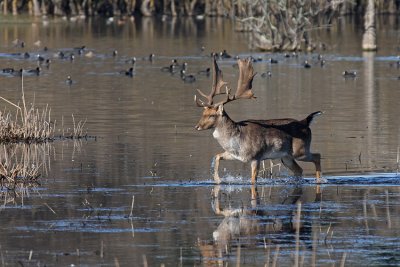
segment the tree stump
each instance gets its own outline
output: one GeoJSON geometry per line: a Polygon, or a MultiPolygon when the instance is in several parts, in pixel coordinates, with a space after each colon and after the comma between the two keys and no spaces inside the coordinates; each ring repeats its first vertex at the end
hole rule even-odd
{"type": "Polygon", "coordinates": [[[365,12],[364,21],[364,25],[365,31],[363,35],[362,44],[362,49],[365,51],[375,51],[377,50],[376,37],[375,14],[375,7],[374,0],[368,0],[367,8],[365,12]]]}

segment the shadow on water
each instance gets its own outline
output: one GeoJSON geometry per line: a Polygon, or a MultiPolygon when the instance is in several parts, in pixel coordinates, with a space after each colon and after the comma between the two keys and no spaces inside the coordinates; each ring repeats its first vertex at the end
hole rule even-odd
{"type": "MultiPolygon", "coordinates": [[[[282,53],[258,53],[247,50],[247,34],[234,33],[231,20],[211,19],[172,20],[165,24],[153,19],[145,19],[124,25],[107,25],[103,22],[71,23],[55,19],[44,26],[40,21],[28,19],[18,24],[2,24],[0,60],[2,68],[34,69],[39,65],[37,54],[52,59],[48,67],[42,64],[40,74],[27,76],[25,88],[26,99],[34,99],[38,106],[48,104],[58,125],[67,124],[64,116],[87,118],[87,132],[99,138],[78,143],[57,140],[51,144],[20,146],[28,157],[15,159],[14,164],[23,162],[30,166],[43,166],[39,185],[14,195],[4,186],[0,192],[0,259],[3,265],[80,265],[85,266],[102,265],[195,266],[233,265],[238,262],[241,266],[290,265],[317,266],[346,265],[376,265],[395,266],[399,264],[400,194],[398,168],[399,127],[398,90],[397,46],[398,24],[388,21],[379,21],[380,51],[376,54],[362,54],[359,49],[360,31],[345,19],[328,31],[315,31],[316,37],[326,40],[327,50],[288,57],[282,53]],[[196,133],[193,128],[201,113],[192,101],[197,88],[209,88],[211,79],[204,71],[210,66],[210,52],[226,49],[228,43],[231,54],[261,58],[253,64],[258,74],[252,84],[258,100],[227,106],[234,119],[293,117],[299,119],[315,110],[325,110],[324,114],[312,125],[313,137],[312,147],[322,154],[323,184],[317,185],[312,177],[313,166],[301,163],[307,176],[302,180],[295,180],[275,161],[271,166],[271,178],[259,177],[257,187],[249,185],[248,166],[237,162],[222,162],[223,185],[215,186],[209,172],[211,158],[220,150],[210,132],[196,133]],[[174,60],[187,63],[187,73],[197,76],[195,82],[186,83],[178,72],[161,71],[174,60]],[[11,45],[16,38],[25,40],[26,48],[22,49],[11,45]],[[342,77],[344,70],[357,72],[356,77],[342,77]],[[319,52],[327,62],[322,66],[318,60],[319,52]],[[311,68],[303,68],[305,59],[311,64],[311,68]],[[84,52],[73,49],[85,45],[84,52]],[[41,46],[33,45],[39,40],[43,41],[41,46]],[[73,82],[65,81],[69,75],[73,82]]],[[[1,73],[2,97],[15,103],[20,99],[20,78],[7,72],[1,73]]],[[[237,74],[233,59],[224,59],[219,62],[227,82],[235,85],[237,74]]],[[[11,147],[2,147],[0,156],[10,155],[11,147]]]]}

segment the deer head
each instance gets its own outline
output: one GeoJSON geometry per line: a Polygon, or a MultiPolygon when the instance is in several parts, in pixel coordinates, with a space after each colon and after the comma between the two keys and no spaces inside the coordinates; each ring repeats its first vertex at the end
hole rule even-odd
{"type": "Polygon", "coordinates": [[[255,75],[250,58],[238,60],[239,74],[237,89],[234,95],[230,95],[231,90],[227,87],[227,83],[223,81],[223,74],[218,65],[214,56],[213,63],[213,82],[211,92],[207,95],[198,89],[199,94],[207,101],[202,101],[195,96],[196,106],[204,108],[202,116],[195,128],[198,130],[204,130],[216,127],[217,124],[221,117],[225,115],[223,106],[227,103],[243,98],[248,99],[255,98],[253,92],[251,91],[252,87],[252,82],[255,75]],[[214,104],[214,96],[223,94],[226,95],[225,99],[214,104]],[[225,91],[223,88],[225,85],[225,91]]]}

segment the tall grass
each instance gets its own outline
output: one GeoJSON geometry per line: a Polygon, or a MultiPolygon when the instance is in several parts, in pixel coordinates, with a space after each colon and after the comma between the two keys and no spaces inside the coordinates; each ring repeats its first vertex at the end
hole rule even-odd
{"type": "MultiPolygon", "coordinates": [[[[14,115],[10,112],[0,112],[0,142],[19,142],[24,141],[29,143],[32,142],[44,142],[53,139],[55,126],[51,121],[51,109],[47,106],[41,111],[35,107],[34,103],[32,103],[28,110],[24,104],[23,109],[17,105],[13,104],[17,109],[14,115]]],[[[22,101],[25,103],[24,96],[22,101]]],[[[1,99],[5,100],[2,96],[1,99]]],[[[12,103],[7,100],[7,102],[12,103]]]]}
{"type": "MultiPolygon", "coordinates": [[[[26,105],[23,83],[23,76],[22,78],[22,92],[21,103],[16,104],[0,96],[0,99],[13,106],[16,110],[14,113],[9,111],[4,110],[2,113],[0,110],[0,142],[5,143],[25,142],[28,143],[38,143],[55,140],[55,131],[56,121],[51,121],[51,108],[47,105],[42,109],[36,108],[34,102],[28,106],[26,105]]],[[[74,126],[72,130],[65,135],[64,128],[62,132],[61,138],[65,138],[76,139],[84,137],[84,126],[86,121],[75,122],[74,116],[72,114],[73,124],[74,126]]]]}

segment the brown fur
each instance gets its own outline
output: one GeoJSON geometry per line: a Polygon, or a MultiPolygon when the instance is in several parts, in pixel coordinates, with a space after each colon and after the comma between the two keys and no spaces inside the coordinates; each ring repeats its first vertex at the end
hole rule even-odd
{"type": "Polygon", "coordinates": [[[320,154],[310,153],[311,135],[311,130],[309,126],[315,116],[321,114],[321,112],[315,112],[311,114],[306,118],[300,121],[293,119],[255,120],[249,120],[237,122],[233,121],[224,110],[224,105],[235,100],[255,98],[252,90],[252,82],[255,75],[250,58],[238,60],[239,74],[237,89],[233,96],[230,95],[230,90],[226,87],[226,99],[214,104],[214,97],[223,93],[222,89],[227,83],[223,81],[223,75],[214,56],[213,63],[213,80],[211,92],[207,95],[198,89],[199,94],[205,98],[208,102],[204,102],[195,97],[195,101],[198,107],[204,107],[203,113],[201,119],[195,127],[198,130],[204,130],[214,128],[213,136],[225,151],[215,156],[214,179],[217,184],[221,182],[218,172],[220,160],[230,160],[235,159],[245,162],[251,162],[251,182],[255,184],[261,161],[267,159],[281,159],[282,163],[293,172],[295,176],[302,176],[302,169],[295,160],[305,161],[314,163],[316,168],[316,177],[320,178],[321,167],[320,164],[320,154]]]}
{"type": "Polygon", "coordinates": [[[235,122],[229,118],[228,114],[223,110],[223,104],[217,107],[205,107],[201,119],[195,128],[198,130],[215,129],[214,136],[225,151],[215,156],[215,161],[214,178],[217,184],[221,182],[218,172],[219,165],[219,161],[224,159],[227,160],[237,159],[243,162],[250,162],[252,169],[251,175],[252,183],[256,183],[256,179],[261,161],[267,159],[281,159],[282,163],[293,172],[294,176],[302,176],[303,169],[297,164],[295,160],[310,162],[314,162],[316,169],[316,175],[319,179],[321,170],[320,161],[320,154],[310,152],[311,139],[311,130],[309,126],[314,116],[320,114],[320,112],[313,113],[303,120],[287,119],[259,120],[250,120],[235,122]]]}

